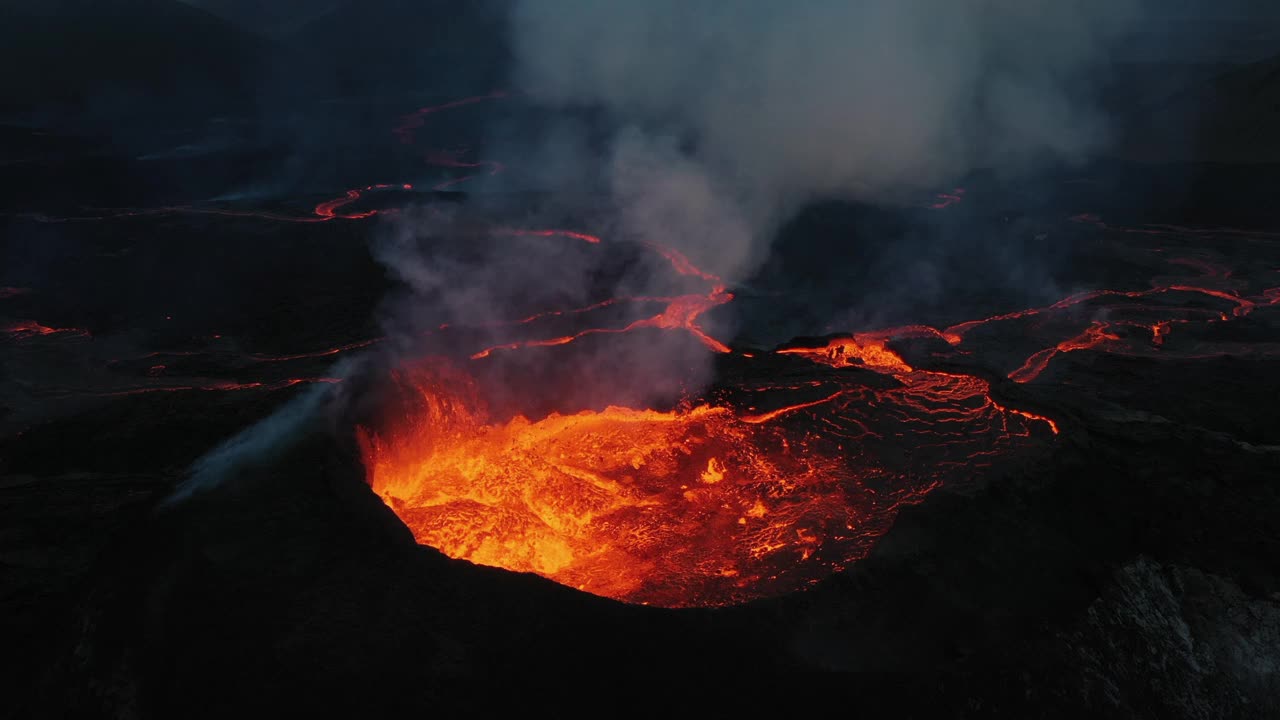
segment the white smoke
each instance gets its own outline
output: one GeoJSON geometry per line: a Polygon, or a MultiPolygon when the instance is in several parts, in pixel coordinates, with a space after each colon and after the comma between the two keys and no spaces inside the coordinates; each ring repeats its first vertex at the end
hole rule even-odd
{"type": "Polygon", "coordinates": [[[767,0],[515,0],[511,16],[515,81],[536,100],[553,106],[603,108],[623,129],[614,142],[611,185],[624,230],[670,243],[737,279],[763,256],[770,232],[786,213],[816,196],[882,200],[937,186],[978,167],[1023,167],[1049,160],[1076,160],[1098,151],[1107,140],[1107,124],[1090,100],[1090,84],[1113,42],[1139,15],[1133,0],[893,0],[774,2],[767,0]]]}
{"type": "Polygon", "coordinates": [[[360,360],[342,360],[331,369],[329,376],[340,379],[337,383],[319,383],[302,391],[267,416],[239,432],[205,454],[193,463],[186,476],[160,504],[160,510],[166,510],[182,504],[201,494],[212,491],[244,474],[266,465],[286,452],[310,430],[327,405],[341,401],[343,397],[343,382],[357,372],[360,360]]]}
{"type": "MultiPolygon", "coordinates": [[[[805,203],[817,199],[893,200],[944,186],[979,167],[1015,168],[1086,157],[1107,141],[1107,123],[1091,102],[1091,84],[1113,41],[1138,14],[1134,0],[1085,0],[1065,4],[1046,0],[891,0],[774,2],[762,0],[513,0],[509,18],[515,87],[536,104],[561,113],[530,141],[524,133],[494,154],[563,190],[604,192],[572,227],[615,241],[671,246],[734,287],[760,266],[776,228],[805,203]],[[607,141],[592,142],[603,115],[607,141]]],[[[461,257],[434,239],[459,235],[458,219],[440,210],[403,216],[374,252],[404,284],[409,296],[388,314],[390,335],[417,338],[443,322],[477,327],[531,308],[570,307],[600,300],[600,255],[577,246],[473,248],[461,257]]],[[[683,372],[693,386],[709,378],[709,361],[691,358],[677,332],[647,345],[626,375],[631,386],[683,372]]],[[[617,279],[616,295],[670,295],[669,270],[645,268],[617,279]]],[[[705,319],[711,332],[727,337],[724,316],[705,319]]]]}

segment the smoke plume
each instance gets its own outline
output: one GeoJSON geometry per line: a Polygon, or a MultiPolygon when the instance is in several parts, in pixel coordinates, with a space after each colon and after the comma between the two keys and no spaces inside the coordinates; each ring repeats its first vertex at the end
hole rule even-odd
{"type": "MultiPolygon", "coordinates": [[[[335,384],[321,383],[303,391],[265,417],[229,438],[196,460],[188,470],[188,474],[160,504],[161,511],[173,508],[235,480],[243,474],[266,465],[287,451],[328,414],[338,414],[334,408],[344,406],[346,398],[343,386],[340,382],[335,384]]],[[[331,376],[346,380],[358,372],[360,360],[342,360],[331,369],[331,376]]]]}
{"type": "Polygon", "coordinates": [[[711,257],[732,277],[759,260],[767,235],[783,214],[818,196],[882,200],[938,185],[978,167],[1027,167],[1041,162],[1081,159],[1103,147],[1108,128],[1091,99],[1091,83],[1111,44],[1137,16],[1136,2],[1097,0],[1063,3],[1046,0],[886,0],[786,3],[746,0],[730,3],[708,0],[598,1],[517,0],[511,20],[515,82],[539,101],[555,106],[603,108],[621,128],[611,159],[612,185],[624,227],[641,234],[661,233],[683,250],[711,257]]]}
{"type": "MultiPolygon", "coordinates": [[[[1111,46],[1137,15],[1136,2],[1095,0],[1061,4],[1044,0],[898,0],[777,2],[515,0],[509,13],[513,86],[536,105],[562,112],[563,121],[496,153],[512,164],[538,164],[544,178],[579,178],[567,187],[603,190],[603,203],[580,216],[579,228],[621,243],[671,246],[728,283],[730,291],[759,267],[779,226],[809,201],[835,198],[890,203],[943,187],[976,168],[1027,169],[1088,158],[1107,142],[1108,126],[1093,100],[1093,84],[1111,46]],[[574,139],[585,118],[606,126],[603,144],[574,139]]],[[[428,238],[457,232],[431,213],[407,218],[374,251],[408,287],[411,296],[393,323],[420,332],[441,323],[479,324],[511,313],[513,296],[537,287],[579,306],[599,299],[600,266],[575,254],[503,251],[462,263],[428,238]]],[[[679,372],[689,378],[690,356],[663,340],[649,344],[634,383],[679,372]]],[[[617,277],[614,295],[672,295],[662,275],[646,269],[617,277]]]]}

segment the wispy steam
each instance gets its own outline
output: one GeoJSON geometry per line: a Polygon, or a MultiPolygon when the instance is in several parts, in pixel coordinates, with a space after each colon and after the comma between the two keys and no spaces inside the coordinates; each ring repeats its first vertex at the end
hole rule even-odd
{"type": "MultiPolygon", "coordinates": [[[[1109,128],[1094,103],[1091,83],[1111,44],[1138,14],[1134,1],[902,0],[777,2],[515,0],[509,13],[513,84],[535,103],[566,112],[530,143],[527,137],[497,151],[511,165],[537,165],[526,177],[566,180],[560,188],[604,190],[604,203],[579,216],[580,227],[610,240],[672,247],[734,287],[759,267],[778,226],[808,201],[829,198],[889,201],[940,188],[977,167],[1021,168],[1088,157],[1106,142],[1109,128]],[[605,117],[605,142],[583,140],[589,118],[605,117]]],[[[575,252],[499,251],[462,260],[426,238],[458,233],[458,221],[438,213],[406,217],[375,251],[411,291],[410,311],[393,314],[393,325],[409,324],[417,337],[440,322],[480,326],[528,305],[529,293],[543,293],[533,307],[574,306],[599,300],[600,266],[575,252]]],[[[663,273],[629,272],[616,279],[615,295],[671,295],[663,273]]],[[[686,372],[691,359],[659,341],[646,349],[644,377],[668,375],[676,364],[686,372]]]]}
{"type": "Polygon", "coordinates": [[[710,243],[709,254],[732,276],[761,255],[761,240],[783,213],[816,196],[879,199],[936,186],[975,168],[1022,166],[1048,159],[1076,159],[1098,150],[1107,138],[1107,126],[1092,102],[1090,80],[1112,41],[1137,16],[1136,2],[1097,0],[1063,3],[1041,0],[901,0],[778,2],[517,0],[511,12],[516,81],[539,101],[558,106],[604,108],[624,129],[613,150],[613,189],[625,222],[646,224],[691,253],[710,243]],[[652,202],[660,203],[661,217],[647,220],[652,202]]]}
{"type": "MultiPolygon", "coordinates": [[[[343,383],[320,383],[303,391],[262,419],[237,433],[195,461],[185,477],[161,503],[160,509],[172,508],[234,480],[242,474],[268,464],[291,448],[314,427],[326,406],[344,399],[343,383]]],[[[330,374],[334,377],[345,379],[353,375],[360,361],[344,360],[335,365],[330,374]]]]}

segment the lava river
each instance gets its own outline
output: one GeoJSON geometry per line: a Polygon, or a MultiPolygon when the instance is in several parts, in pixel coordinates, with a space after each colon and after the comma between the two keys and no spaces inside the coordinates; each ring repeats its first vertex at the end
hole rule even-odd
{"type": "Polygon", "coordinates": [[[667,307],[653,317],[614,328],[587,328],[576,333],[484,349],[459,362],[435,358],[395,372],[399,411],[378,430],[360,430],[369,483],[422,543],[472,562],[539,574],[571,587],[620,600],[669,607],[726,605],[789,592],[819,581],[861,557],[890,526],[898,509],[949,481],[973,480],[1009,462],[1023,462],[1059,432],[1054,420],[994,401],[987,381],[973,375],[913,368],[887,345],[888,335],[858,334],[816,345],[761,353],[729,349],[697,325],[701,312],[732,299],[720,281],[672,250],[654,247],[675,273],[706,282],[707,293],[663,298],[667,307]],[[568,346],[588,336],[645,330],[688,332],[732,371],[735,381],[664,411],[615,407],[535,418],[493,416],[467,363],[485,362],[493,351],[568,346]]]}

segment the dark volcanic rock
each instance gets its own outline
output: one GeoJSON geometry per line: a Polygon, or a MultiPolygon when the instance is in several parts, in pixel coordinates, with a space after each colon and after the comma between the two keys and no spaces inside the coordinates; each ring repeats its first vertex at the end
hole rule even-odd
{"type": "MultiPolygon", "coordinates": [[[[0,696],[14,717],[222,717],[258,714],[375,716],[487,710],[494,697],[508,692],[529,707],[615,709],[582,700],[603,688],[620,707],[648,704],[670,715],[685,684],[719,708],[780,698],[794,711],[807,700],[830,701],[810,677],[761,681],[745,692],[705,681],[705,675],[788,670],[839,673],[837,699],[858,713],[885,707],[895,716],[1266,718],[1280,716],[1276,682],[1280,578],[1280,373],[1276,373],[1280,306],[1260,300],[1248,316],[1179,325],[1157,346],[1154,329],[1133,320],[1118,354],[1095,350],[1062,352],[1033,383],[1007,379],[1024,359],[1097,322],[1176,302],[1164,296],[1080,308],[1048,330],[1031,322],[977,329],[958,351],[937,335],[890,342],[914,366],[981,377],[994,401],[1053,419],[1060,430],[1045,453],[1010,463],[984,482],[954,483],[905,508],[866,558],[805,592],[727,608],[676,611],[625,605],[524,575],[453,560],[419,545],[365,484],[352,430],[378,410],[379,332],[390,280],[368,251],[382,221],[291,222],[176,213],[60,223],[54,211],[90,214],[64,187],[79,171],[90,196],[141,208],[172,202],[172,187],[151,196],[79,143],[15,129],[0,140],[25,152],[10,165],[0,246],[0,322],[37,321],[50,331],[0,335],[0,633],[0,696]],[[166,503],[200,458],[247,427],[262,449],[183,503],[166,503]],[[319,388],[334,388],[305,419],[259,437],[258,422],[319,388]],[[365,354],[353,370],[333,363],[356,345],[365,354]]],[[[767,374],[798,385],[814,372],[807,360],[765,355],[769,338],[877,329],[876,321],[953,323],[1055,301],[1079,288],[1149,289],[1152,272],[1258,297],[1278,284],[1275,234],[1069,223],[1078,212],[1124,213],[1138,191],[1161,194],[1171,186],[1164,172],[1088,168],[1058,194],[976,183],[956,208],[899,212],[828,204],[802,215],[787,231],[788,245],[720,312],[746,323],[741,336],[767,374]],[[1186,258],[1232,267],[1234,275],[1209,277],[1186,258]]],[[[1173,222],[1164,209],[1216,224],[1274,225],[1274,182],[1262,168],[1207,174],[1142,222],[1173,222]]],[[[601,400],[580,388],[561,393],[545,364],[514,356],[483,368],[496,393],[515,383],[537,384],[546,413],[601,400]]],[[[626,368],[660,329],[582,342],[604,370],[626,368]]],[[[311,207],[345,190],[322,185],[327,194],[265,199],[249,208],[311,221],[311,207]]],[[[1226,296],[1184,298],[1185,319],[1216,318],[1239,306],[1226,296]]],[[[742,391],[744,355],[713,360],[717,393],[742,391]]],[[[850,384],[882,389],[900,381],[867,368],[842,368],[850,384]]],[[[306,32],[338,32],[352,5],[306,32]]],[[[238,42],[215,20],[204,43],[238,42]]],[[[378,39],[376,17],[351,47],[378,39]]],[[[395,195],[396,203],[428,202],[425,196],[395,195]]],[[[468,49],[444,44],[446,61],[468,49]]],[[[515,219],[546,216],[520,206],[515,219]]]]}
{"type": "MultiPolygon", "coordinates": [[[[58,714],[218,717],[252,707],[298,712],[382,713],[469,706],[492,678],[527,678],[531,672],[583,678],[604,667],[616,678],[699,675],[706,670],[747,672],[787,668],[849,672],[867,703],[889,703],[905,712],[973,712],[1002,717],[1085,713],[1094,717],[1265,717],[1277,704],[1274,668],[1280,579],[1274,568],[1280,450],[1241,443],[1230,436],[1053,389],[1028,394],[1062,418],[1064,442],[1048,460],[964,492],[942,491],[906,511],[868,558],[807,593],[721,610],[674,611],[639,608],[585,595],[536,577],[469,565],[416,545],[400,522],[366,487],[349,435],[316,428],[285,454],[231,473],[224,485],[173,507],[160,507],[169,485],[153,478],[151,498],[95,507],[98,524],[83,526],[113,539],[96,554],[64,542],[48,546],[65,569],[27,587],[54,602],[28,614],[31,651],[47,663],[37,708],[58,714]]],[[[44,547],[29,517],[15,516],[9,542],[44,547]]],[[[763,694],[794,692],[785,682],[763,694]]]]}
{"type": "Polygon", "coordinates": [[[1117,569],[1114,578],[1077,626],[1061,637],[1063,661],[1080,670],[1079,692],[1097,705],[1140,715],[1207,718],[1255,716],[1280,706],[1280,678],[1277,674],[1275,649],[1280,646],[1280,606],[1275,595],[1263,599],[1244,592],[1234,581],[1192,568],[1159,564],[1143,557],[1117,569]]]}
{"type": "Polygon", "coordinates": [[[1274,163],[1280,160],[1280,92],[1280,55],[1226,70],[1212,77],[1191,82],[1136,112],[1120,146],[1126,157],[1155,162],[1274,163]]]}

